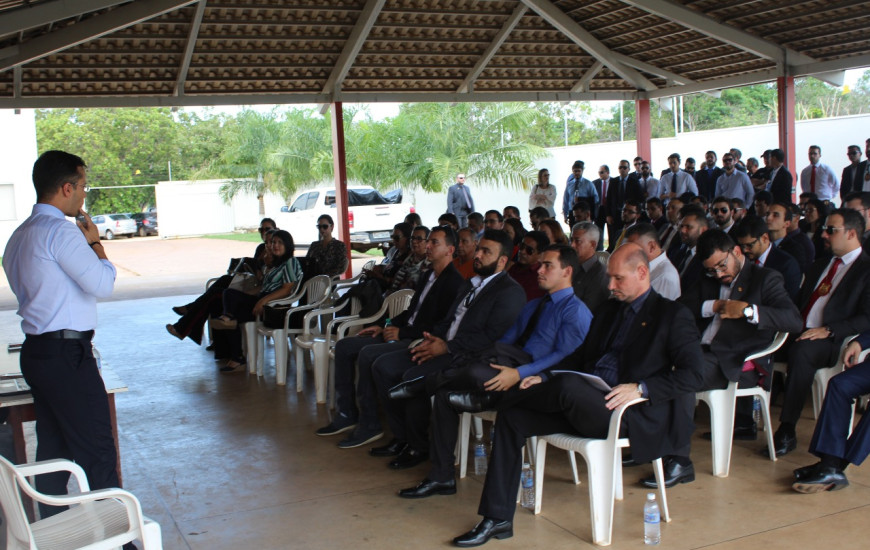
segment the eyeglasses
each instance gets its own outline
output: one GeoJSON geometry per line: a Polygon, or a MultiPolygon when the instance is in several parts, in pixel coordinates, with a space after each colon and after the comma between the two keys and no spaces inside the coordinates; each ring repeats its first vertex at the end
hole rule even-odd
{"type": "Polygon", "coordinates": [[[618,167],[620,171],[621,170],[627,170],[629,169],[629,165],[628,167],[627,165],[623,166],[622,165],[618,167]]]}
{"type": "Polygon", "coordinates": [[[727,207],[721,207],[719,208],[713,208],[712,211],[714,213],[727,213],[731,210],[727,207]]]}
{"type": "Polygon", "coordinates": [[[603,175],[607,174],[607,172],[603,171],[599,171],[598,174],[603,176],[603,175]]]}
{"type": "Polygon", "coordinates": [[[830,226],[824,226],[824,231],[829,235],[833,235],[834,233],[838,231],[845,230],[845,227],[837,227],[828,225],[830,226]]]}
{"type": "Polygon", "coordinates": [[[526,245],[525,244],[522,248],[522,249],[525,253],[529,255],[533,255],[537,253],[536,249],[530,246],[526,245]]]}
{"type": "Polygon", "coordinates": [[[412,236],[410,239],[411,241],[418,242],[424,241],[427,240],[423,237],[419,236],[412,236]]]}
{"type": "Polygon", "coordinates": [[[756,238],[751,241],[744,243],[740,243],[739,245],[742,250],[751,250],[755,245],[760,240],[756,238]]]}
{"type": "Polygon", "coordinates": [[[328,224],[318,224],[315,226],[319,229],[327,229],[331,226],[328,224]]]}
{"type": "Polygon", "coordinates": [[[732,158],[723,158],[723,163],[733,162],[735,160],[732,158]]]}
{"type": "Polygon", "coordinates": [[[705,271],[706,276],[713,278],[717,276],[720,273],[726,273],[728,261],[731,256],[730,251],[728,254],[722,261],[711,268],[706,268],[705,271]]]}
{"type": "MultiPolygon", "coordinates": [[[[89,185],[84,185],[82,189],[85,193],[89,192],[91,188],[89,185]]],[[[73,187],[76,188],[77,188],[79,184],[70,182],[73,187]]]]}

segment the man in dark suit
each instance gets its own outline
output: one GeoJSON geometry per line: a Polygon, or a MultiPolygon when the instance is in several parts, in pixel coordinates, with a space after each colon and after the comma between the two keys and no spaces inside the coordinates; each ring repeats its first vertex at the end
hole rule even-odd
{"type": "MultiPolygon", "coordinates": [[[[738,381],[740,387],[753,387],[759,383],[759,373],[755,370],[743,370],[744,360],[747,355],[765,348],[773,339],[776,332],[796,332],[802,329],[802,320],[796,306],[786,293],[781,275],[773,270],[763,268],[748,260],[730,237],[720,230],[714,229],[704,233],[699,239],[697,248],[706,276],[689,293],[683,293],[680,300],[693,314],[701,334],[701,344],[705,359],[703,390],[725,389],[731,381],[738,381]]],[[[755,440],[756,426],[752,416],[752,398],[740,398],[737,403],[735,427],[735,438],[755,440]]],[[[694,406],[686,413],[692,415],[694,406]]],[[[688,451],[683,455],[688,459],[688,451]]]]}
{"type": "MultiPolygon", "coordinates": [[[[594,222],[599,228],[602,235],[604,234],[605,224],[608,224],[608,229],[609,241],[614,239],[612,226],[614,222],[607,219],[613,216],[608,209],[609,194],[611,190],[612,181],[610,177],[610,171],[608,165],[601,165],[598,171],[599,178],[592,181],[600,200],[600,204],[596,207],[593,218],[594,222]]],[[[603,250],[603,239],[599,239],[598,250],[603,250]]]]}
{"type": "Polygon", "coordinates": [[[456,215],[461,229],[467,226],[467,215],[475,211],[473,199],[469,189],[465,183],[465,174],[458,174],[456,177],[456,183],[448,189],[447,206],[447,212],[456,215]]]}
{"type": "Polygon", "coordinates": [[[737,227],[735,231],[736,240],[745,256],[757,265],[778,271],[782,275],[786,291],[792,301],[796,303],[801,284],[802,274],[796,260],[790,255],[771,245],[766,224],[760,217],[750,217],[743,220],[737,227]]]}
{"type": "Polygon", "coordinates": [[[430,332],[436,324],[447,316],[449,308],[465,281],[452,262],[457,236],[451,228],[442,226],[434,228],[429,235],[426,246],[426,256],[431,263],[432,271],[424,272],[418,281],[415,292],[408,309],[391,320],[391,327],[377,325],[364,328],[357,337],[340,339],[336,345],[335,368],[335,385],[337,413],[330,424],[316,431],[317,435],[328,436],[353,430],[352,434],[337,445],[341,448],[351,448],[360,446],[380,438],[383,433],[378,415],[377,400],[370,367],[376,359],[386,353],[405,349],[414,340],[423,337],[424,332],[430,332]],[[354,381],[354,361],[358,362],[358,379],[355,392],[354,381]]]}
{"type": "Polygon", "coordinates": [[[773,197],[774,202],[778,202],[789,203],[793,202],[793,176],[784,165],[785,153],[780,149],[773,149],[770,153],[770,177],[771,181],[769,190],[773,197]]]}
{"type": "Polygon", "coordinates": [[[842,171],[839,194],[841,199],[841,204],[845,204],[847,196],[853,192],[858,192],[863,191],[864,183],[864,176],[867,171],[868,160],[861,162],[861,150],[859,146],[855,145],[850,145],[847,149],[847,156],[850,162],[842,171]]]}
{"type": "Polygon", "coordinates": [[[482,350],[487,349],[509,329],[526,303],[526,295],[522,288],[504,269],[513,250],[512,239],[503,230],[486,230],[477,247],[474,264],[475,276],[461,288],[448,313],[430,332],[425,332],[423,342],[411,350],[402,350],[382,355],[375,360],[372,366],[373,378],[395,440],[385,447],[371,450],[375,456],[392,456],[401,446],[400,453],[389,465],[393,469],[409,468],[428,460],[428,429],[430,412],[430,399],[425,394],[399,400],[389,398],[389,390],[404,380],[411,380],[445,370],[482,350]]]}
{"type": "Polygon", "coordinates": [[[699,206],[689,204],[680,211],[680,231],[681,247],[668,257],[674,265],[680,275],[680,283],[682,291],[686,292],[699,281],[702,275],[701,261],[697,258],[696,249],[697,242],[700,236],[709,229],[709,220],[699,206]]]}
{"type": "Polygon", "coordinates": [[[794,257],[798,263],[802,273],[807,273],[815,259],[815,248],[808,236],[797,228],[797,223],[790,203],[773,203],[768,209],[766,220],[771,242],[778,248],[794,257]]]}
{"type": "Polygon", "coordinates": [[[717,158],[717,154],[713,151],[707,151],[705,154],[705,163],[696,171],[694,175],[698,191],[698,194],[709,198],[716,196],[716,183],[718,179],[723,173],[722,168],[716,166],[717,158]]]}
{"type": "Polygon", "coordinates": [[[853,400],[870,392],[870,360],[857,363],[859,355],[870,346],[870,332],[864,332],[849,344],[845,353],[845,371],[835,376],[829,381],[825,397],[812,439],[809,451],[820,458],[820,462],[794,470],[795,483],[791,486],[798,492],[809,493],[840,489],[849,485],[844,470],[850,464],[860,465],[870,453],[870,415],[865,413],[850,436],[848,429],[853,421],[853,400]]]}
{"type": "Polygon", "coordinates": [[[865,252],[870,253],[870,192],[856,191],[846,196],[842,206],[856,211],[860,213],[864,219],[865,223],[865,232],[861,238],[862,246],[865,252]]]}
{"type": "MultiPolygon", "coordinates": [[[[478,511],[484,518],[474,529],[454,539],[454,545],[464,547],[481,545],[493,537],[506,538],[513,535],[512,522],[522,463],[522,448],[527,437],[565,432],[595,438],[606,438],[613,409],[637,397],[648,397],[650,402],[626,410],[623,421],[635,459],[640,462],[651,461],[687,444],[692,430],[674,402],[688,398],[700,387],[702,376],[698,366],[702,360],[698,333],[690,312],[683,306],[663,298],[650,289],[648,261],[641,247],[629,242],[615,251],[609,262],[610,287],[616,300],[609,301],[597,311],[585,342],[553,370],[569,369],[598,375],[613,388],[608,392],[598,389],[579,376],[569,373],[555,374],[551,371],[524,379],[512,399],[504,399],[498,407],[498,420],[495,425],[494,447],[478,511]]],[[[449,396],[455,407],[462,410],[460,399],[449,396]]]]}
{"type": "Polygon", "coordinates": [[[614,242],[618,237],[623,227],[623,223],[621,218],[622,210],[627,200],[634,200],[642,204],[645,192],[637,178],[629,178],[629,172],[630,166],[627,160],[620,160],[618,167],[619,176],[610,180],[611,186],[607,194],[607,217],[609,242],[614,242]]]}
{"type": "Polygon", "coordinates": [[[805,329],[788,347],[788,372],[785,383],[780,425],[773,436],[776,455],[781,456],[796,449],[795,427],[811,388],[816,369],[830,367],[836,359],[842,343],[846,337],[870,330],[870,257],[862,251],[860,237],[864,231],[864,221],[860,214],[850,209],[836,209],[828,216],[823,237],[833,253],[832,260],[816,262],[808,273],[800,292],[798,306],[803,316],[805,329]]]}

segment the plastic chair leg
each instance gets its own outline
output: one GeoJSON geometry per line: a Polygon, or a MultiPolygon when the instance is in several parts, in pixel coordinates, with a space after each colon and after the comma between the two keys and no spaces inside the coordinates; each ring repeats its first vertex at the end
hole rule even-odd
{"type": "Polygon", "coordinates": [[[587,461],[591,519],[594,544],[607,546],[611,544],[611,538],[615,496],[614,461],[613,457],[608,455],[603,445],[589,446],[587,461]]]}
{"type": "Polygon", "coordinates": [[[547,443],[543,438],[539,438],[537,442],[535,454],[537,459],[537,464],[535,470],[535,505],[534,512],[536,515],[541,513],[542,499],[542,493],[544,474],[544,468],[546,457],[547,443]]]}
{"type": "Polygon", "coordinates": [[[472,417],[470,413],[462,413],[460,420],[460,429],[458,441],[459,450],[457,456],[460,466],[460,479],[465,478],[467,473],[468,450],[472,417]]]}
{"type": "MultiPolygon", "coordinates": [[[[312,352],[314,356],[314,375],[316,400],[318,404],[326,403],[328,379],[328,345],[326,341],[314,341],[312,352]]],[[[298,345],[296,349],[300,349],[298,345]]]]}
{"type": "Polygon", "coordinates": [[[711,413],[711,426],[713,461],[713,474],[718,477],[728,477],[729,473],[732,446],[735,408],[735,396],[736,384],[732,381],[727,389],[706,392],[708,396],[711,413]]]}
{"type": "Polygon", "coordinates": [[[666,522],[670,522],[671,520],[669,512],[666,493],[666,489],[664,483],[664,477],[663,462],[661,458],[657,458],[653,463],[654,472],[657,484],[659,488],[660,499],[660,516],[666,522]]]}
{"type": "Polygon", "coordinates": [[[777,461],[773,439],[773,435],[772,422],[770,412],[770,396],[769,392],[763,391],[756,395],[761,399],[761,410],[767,441],[770,459],[773,461],[777,461]]]}

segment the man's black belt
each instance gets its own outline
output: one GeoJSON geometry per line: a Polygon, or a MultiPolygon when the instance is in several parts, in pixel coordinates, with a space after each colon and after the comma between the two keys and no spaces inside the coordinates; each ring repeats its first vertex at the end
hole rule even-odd
{"type": "Polygon", "coordinates": [[[26,335],[27,338],[36,339],[56,339],[79,340],[91,340],[94,334],[94,330],[84,331],[79,331],[67,329],[61,330],[53,331],[35,335],[29,334],[26,335]]]}

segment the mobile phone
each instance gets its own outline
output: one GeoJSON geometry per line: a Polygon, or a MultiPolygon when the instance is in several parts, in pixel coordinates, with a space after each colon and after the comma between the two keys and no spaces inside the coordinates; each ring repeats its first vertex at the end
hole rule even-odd
{"type": "Polygon", "coordinates": [[[84,216],[85,215],[81,213],[75,216],[76,221],[81,223],[83,226],[87,226],[87,218],[84,216]]]}

